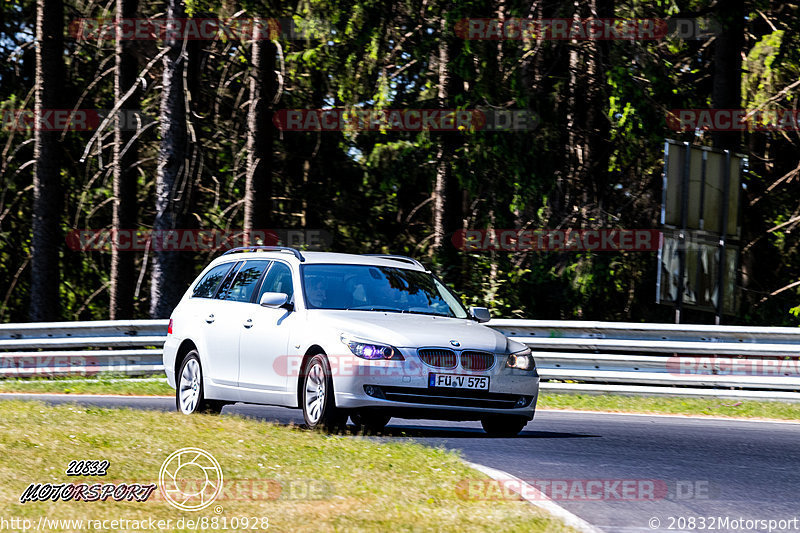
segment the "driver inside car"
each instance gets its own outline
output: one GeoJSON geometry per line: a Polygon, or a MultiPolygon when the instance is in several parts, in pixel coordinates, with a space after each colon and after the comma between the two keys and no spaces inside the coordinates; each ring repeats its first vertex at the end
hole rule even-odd
{"type": "Polygon", "coordinates": [[[309,303],[315,307],[323,307],[327,299],[327,295],[324,281],[318,278],[311,283],[307,291],[307,296],[309,303]]]}

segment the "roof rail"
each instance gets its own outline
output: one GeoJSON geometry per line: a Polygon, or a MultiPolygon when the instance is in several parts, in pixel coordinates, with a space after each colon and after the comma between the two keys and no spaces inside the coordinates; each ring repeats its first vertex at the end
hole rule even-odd
{"type": "Polygon", "coordinates": [[[222,255],[245,252],[266,251],[274,251],[289,252],[302,262],[306,260],[299,250],[290,247],[274,246],[249,246],[247,247],[240,247],[234,248],[223,253],[222,255]]]}
{"type": "Polygon", "coordinates": [[[382,258],[392,260],[398,261],[411,264],[418,266],[423,269],[426,268],[417,260],[407,256],[386,254],[362,254],[366,256],[382,258]]]}

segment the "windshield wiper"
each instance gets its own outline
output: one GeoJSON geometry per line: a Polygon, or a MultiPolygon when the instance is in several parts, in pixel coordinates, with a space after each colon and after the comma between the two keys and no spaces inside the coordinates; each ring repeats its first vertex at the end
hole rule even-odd
{"type": "Polygon", "coordinates": [[[385,307],[369,306],[358,306],[360,307],[348,308],[346,310],[359,310],[368,311],[389,312],[395,312],[400,313],[404,312],[401,309],[385,307]]]}
{"type": "Polygon", "coordinates": [[[433,312],[418,311],[404,310],[403,313],[416,314],[432,316],[446,317],[450,317],[451,315],[433,312]]]}
{"type": "Polygon", "coordinates": [[[451,315],[433,312],[420,311],[416,311],[404,309],[386,307],[372,306],[360,306],[358,307],[346,308],[346,310],[358,310],[367,311],[388,312],[392,312],[404,314],[417,314],[430,316],[449,317],[453,317],[451,315]]]}

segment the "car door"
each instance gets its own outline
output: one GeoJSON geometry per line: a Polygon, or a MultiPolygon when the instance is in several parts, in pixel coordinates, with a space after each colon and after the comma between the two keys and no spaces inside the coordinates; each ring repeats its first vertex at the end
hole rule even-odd
{"type": "MultiPolygon", "coordinates": [[[[200,334],[196,340],[203,364],[204,378],[214,383],[220,380],[225,381],[224,368],[216,359],[220,356],[225,357],[215,347],[223,343],[214,338],[218,335],[224,335],[225,331],[215,325],[219,302],[213,298],[225,286],[229,286],[243,262],[239,261],[233,261],[218,265],[210,270],[194,288],[190,303],[188,316],[192,323],[191,330],[200,334]]],[[[231,381],[229,375],[227,381],[231,381]]]]}
{"type": "Polygon", "coordinates": [[[248,260],[243,262],[228,275],[215,294],[211,311],[204,319],[206,331],[206,346],[209,364],[206,374],[216,385],[226,387],[238,387],[240,333],[246,326],[246,318],[252,297],[263,273],[269,265],[270,260],[248,260]]]}
{"type": "Polygon", "coordinates": [[[240,341],[240,359],[239,382],[242,389],[243,398],[248,397],[250,401],[280,404],[286,403],[287,386],[289,379],[286,370],[286,361],[280,361],[287,356],[292,334],[300,319],[297,313],[288,308],[269,308],[258,305],[261,294],[268,292],[286,293],[291,304],[294,298],[294,282],[292,272],[288,265],[280,261],[274,261],[266,275],[255,299],[255,303],[249,307],[245,318],[250,321],[251,326],[243,331],[240,341]]]}

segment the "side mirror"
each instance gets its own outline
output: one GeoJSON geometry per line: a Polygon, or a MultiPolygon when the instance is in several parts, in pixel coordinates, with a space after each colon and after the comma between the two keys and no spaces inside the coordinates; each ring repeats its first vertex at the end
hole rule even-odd
{"type": "Polygon", "coordinates": [[[287,303],[288,299],[288,295],[284,293],[272,292],[264,292],[260,298],[259,304],[264,307],[275,308],[279,308],[287,303]]]}
{"type": "Polygon", "coordinates": [[[480,323],[484,323],[490,321],[491,317],[490,313],[488,309],[484,307],[469,307],[469,315],[474,319],[480,323]]]}

